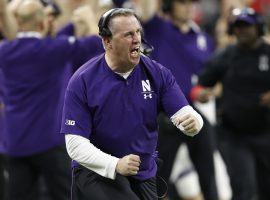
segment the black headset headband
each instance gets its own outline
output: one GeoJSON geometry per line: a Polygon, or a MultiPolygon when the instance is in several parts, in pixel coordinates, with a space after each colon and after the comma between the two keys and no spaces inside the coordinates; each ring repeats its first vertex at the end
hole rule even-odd
{"type": "Polygon", "coordinates": [[[115,12],[116,12],[117,8],[113,9],[112,9],[104,13],[100,19],[98,24],[99,30],[99,35],[103,37],[111,36],[111,34],[108,28],[108,23],[110,19],[112,14],[115,12]]]}
{"type": "Polygon", "coordinates": [[[130,12],[128,13],[133,14],[138,20],[138,18],[135,13],[131,9],[123,8],[114,8],[104,13],[100,19],[98,24],[99,30],[99,35],[102,37],[110,37],[112,35],[111,31],[110,31],[108,26],[111,19],[115,14],[123,13],[126,12],[130,12]]]}

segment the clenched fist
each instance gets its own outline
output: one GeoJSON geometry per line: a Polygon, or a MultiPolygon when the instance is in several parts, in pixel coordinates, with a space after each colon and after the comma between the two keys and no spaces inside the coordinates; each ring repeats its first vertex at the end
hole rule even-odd
{"type": "Polygon", "coordinates": [[[198,120],[195,116],[191,114],[188,114],[182,117],[178,117],[180,118],[175,119],[175,124],[181,131],[190,136],[192,136],[196,134],[200,131],[201,127],[198,120]]]}
{"type": "Polygon", "coordinates": [[[193,136],[199,133],[203,125],[203,120],[199,113],[196,112],[192,107],[188,105],[183,107],[176,113],[171,117],[171,120],[175,126],[179,129],[185,134],[189,136],[193,136]]]}
{"type": "Polygon", "coordinates": [[[118,161],[116,168],[116,172],[124,176],[128,176],[135,175],[138,173],[140,164],[141,163],[140,158],[138,155],[130,154],[126,156],[125,156],[118,161]]]}

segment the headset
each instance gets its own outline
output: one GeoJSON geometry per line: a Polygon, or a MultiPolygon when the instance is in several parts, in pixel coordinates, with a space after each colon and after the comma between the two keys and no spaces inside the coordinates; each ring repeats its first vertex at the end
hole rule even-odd
{"type": "Polygon", "coordinates": [[[115,9],[112,9],[104,13],[101,17],[98,23],[99,33],[100,36],[103,37],[111,37],[112,35],[112,34],[108,27],[109,22],[111,18],[111,16],[119,10],[118,8],[113,8],[115,9]]]}
{"type": "MultiPolygon", "coordinates": [[[[98,23],[99,33],[99,35],[103,38],[108,37],[112,37],[112,34],[108,26],[110,21],[112,18],[114,16],[121,13],[129,12],[134,15],[137,19],[139,21],[140,21],[138,17],[134,12],[133,10],[125,8],[114,8],[104,13],[101,17],[98,23]]],[[[145,55],[149,56],[152,52],[154,49],[154,47],[147,42],[144,38],[142,32],[142,47],[141,52],[145,55]]]]}
{"type": "Polygon", "coordinates": [[[112,34],[108,26],[110,21],[112,18],[114,16],[118,14],[125,13],[125,12],[129,12],[129,13],[134,15],[138,20],[139,22],[139,19],[136,14],[135,14],[133,10],[125,8],[113,8],[103,14],[100,19],[98,24],[99,30],[99,35],[102,37],[111,37],[112,35],[112,34]]]}
{"type": "MultiPolygon", "coordinates": [[[[233,33],[233,28],[236,26],[237,22],[237,21],[241,21],[241,19],[242,18],[249,18],[253,20],[254,20],[255,24],[254,24],[257,28],[258,32],[258,36],[260,36],[264,35],[265,30],[264,26],[265,24],[263,19],[261,15],[255,12],[255,10],[251,8],[247,7],[248,8],[243,8],[241,9],[237,8],[233,9],[231,14],[231,18],[229,21],[229,25],[228,32],[231,36],[233,33]]],[[[244,20],[242,20],[242,21],[246,21],[244,20]]]]}

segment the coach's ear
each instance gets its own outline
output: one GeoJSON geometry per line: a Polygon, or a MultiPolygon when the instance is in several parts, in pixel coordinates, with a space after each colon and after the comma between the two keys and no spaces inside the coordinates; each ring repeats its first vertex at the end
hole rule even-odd
{"type": "Polygon", "coordinates": [[[103,39],[103,43],[106,50],[111,49],[112,49],[112,46],[111,41],[112,41],[110,37],[104,37],[103,39]]]}

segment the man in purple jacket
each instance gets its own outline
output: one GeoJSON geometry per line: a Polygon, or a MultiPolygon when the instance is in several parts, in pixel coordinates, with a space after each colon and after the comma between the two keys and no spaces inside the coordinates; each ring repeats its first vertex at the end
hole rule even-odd
{"type": "Polygon", "coordinates": [[[63,135],[59,134],[63,100],[64,96],[65,80],[71,76],[71,70],[68,64],[73,59],[80,56],[80,53],[87,48],[96,48],[92,45],[96,39],[92,37],[85,38],[84,40],[77,40],[73,37],[61,37],[57,38],[43,37],[44,29],[44,11],[42,6],[39,1],[31,0],[26,0],[21,3],[17,11],[17,14],[20,31],[12,42],[6,41],[0,45],[0,67],[3,72],[4,77],[3,82],[5,88],[4,97],[6,123],[5,121],[6,131],[4,138],[7,143],[7,153],[9,157],[9,178],[8,195],[10,200],[37,200],[37,181],[41,175],[44,179],[52,199],[59,200],[64,200],[68,199],[70,182],[70,161],[64,146],[64,139],[63,135]]]}
{"type": "Polygon", "coordinates": [[[79,69],[70,80],[66,93],[64,107],[61,132],[65,134],[67,150],[70,156],[74,161],[74,184],[73,193],[80,199],[107,200],[111,199],[124,200],[128,199],[133,200],[153,200],[158,199],[155,178],[157,167],[156,160],[157,156],[155,152],[158,138],[157,114],[162,110],[169,116],[172,121],[181,131],[190,136],[197,134],[202,127],[203,123],[201,116],[190,106],[169,70],[140,53],[142,27],[137,17],[132,10],[118,8],[107,11],[101,18],[99,22],[99,33],[102,37],[105,50],[105,54],[93,58],[79,69]]]}

